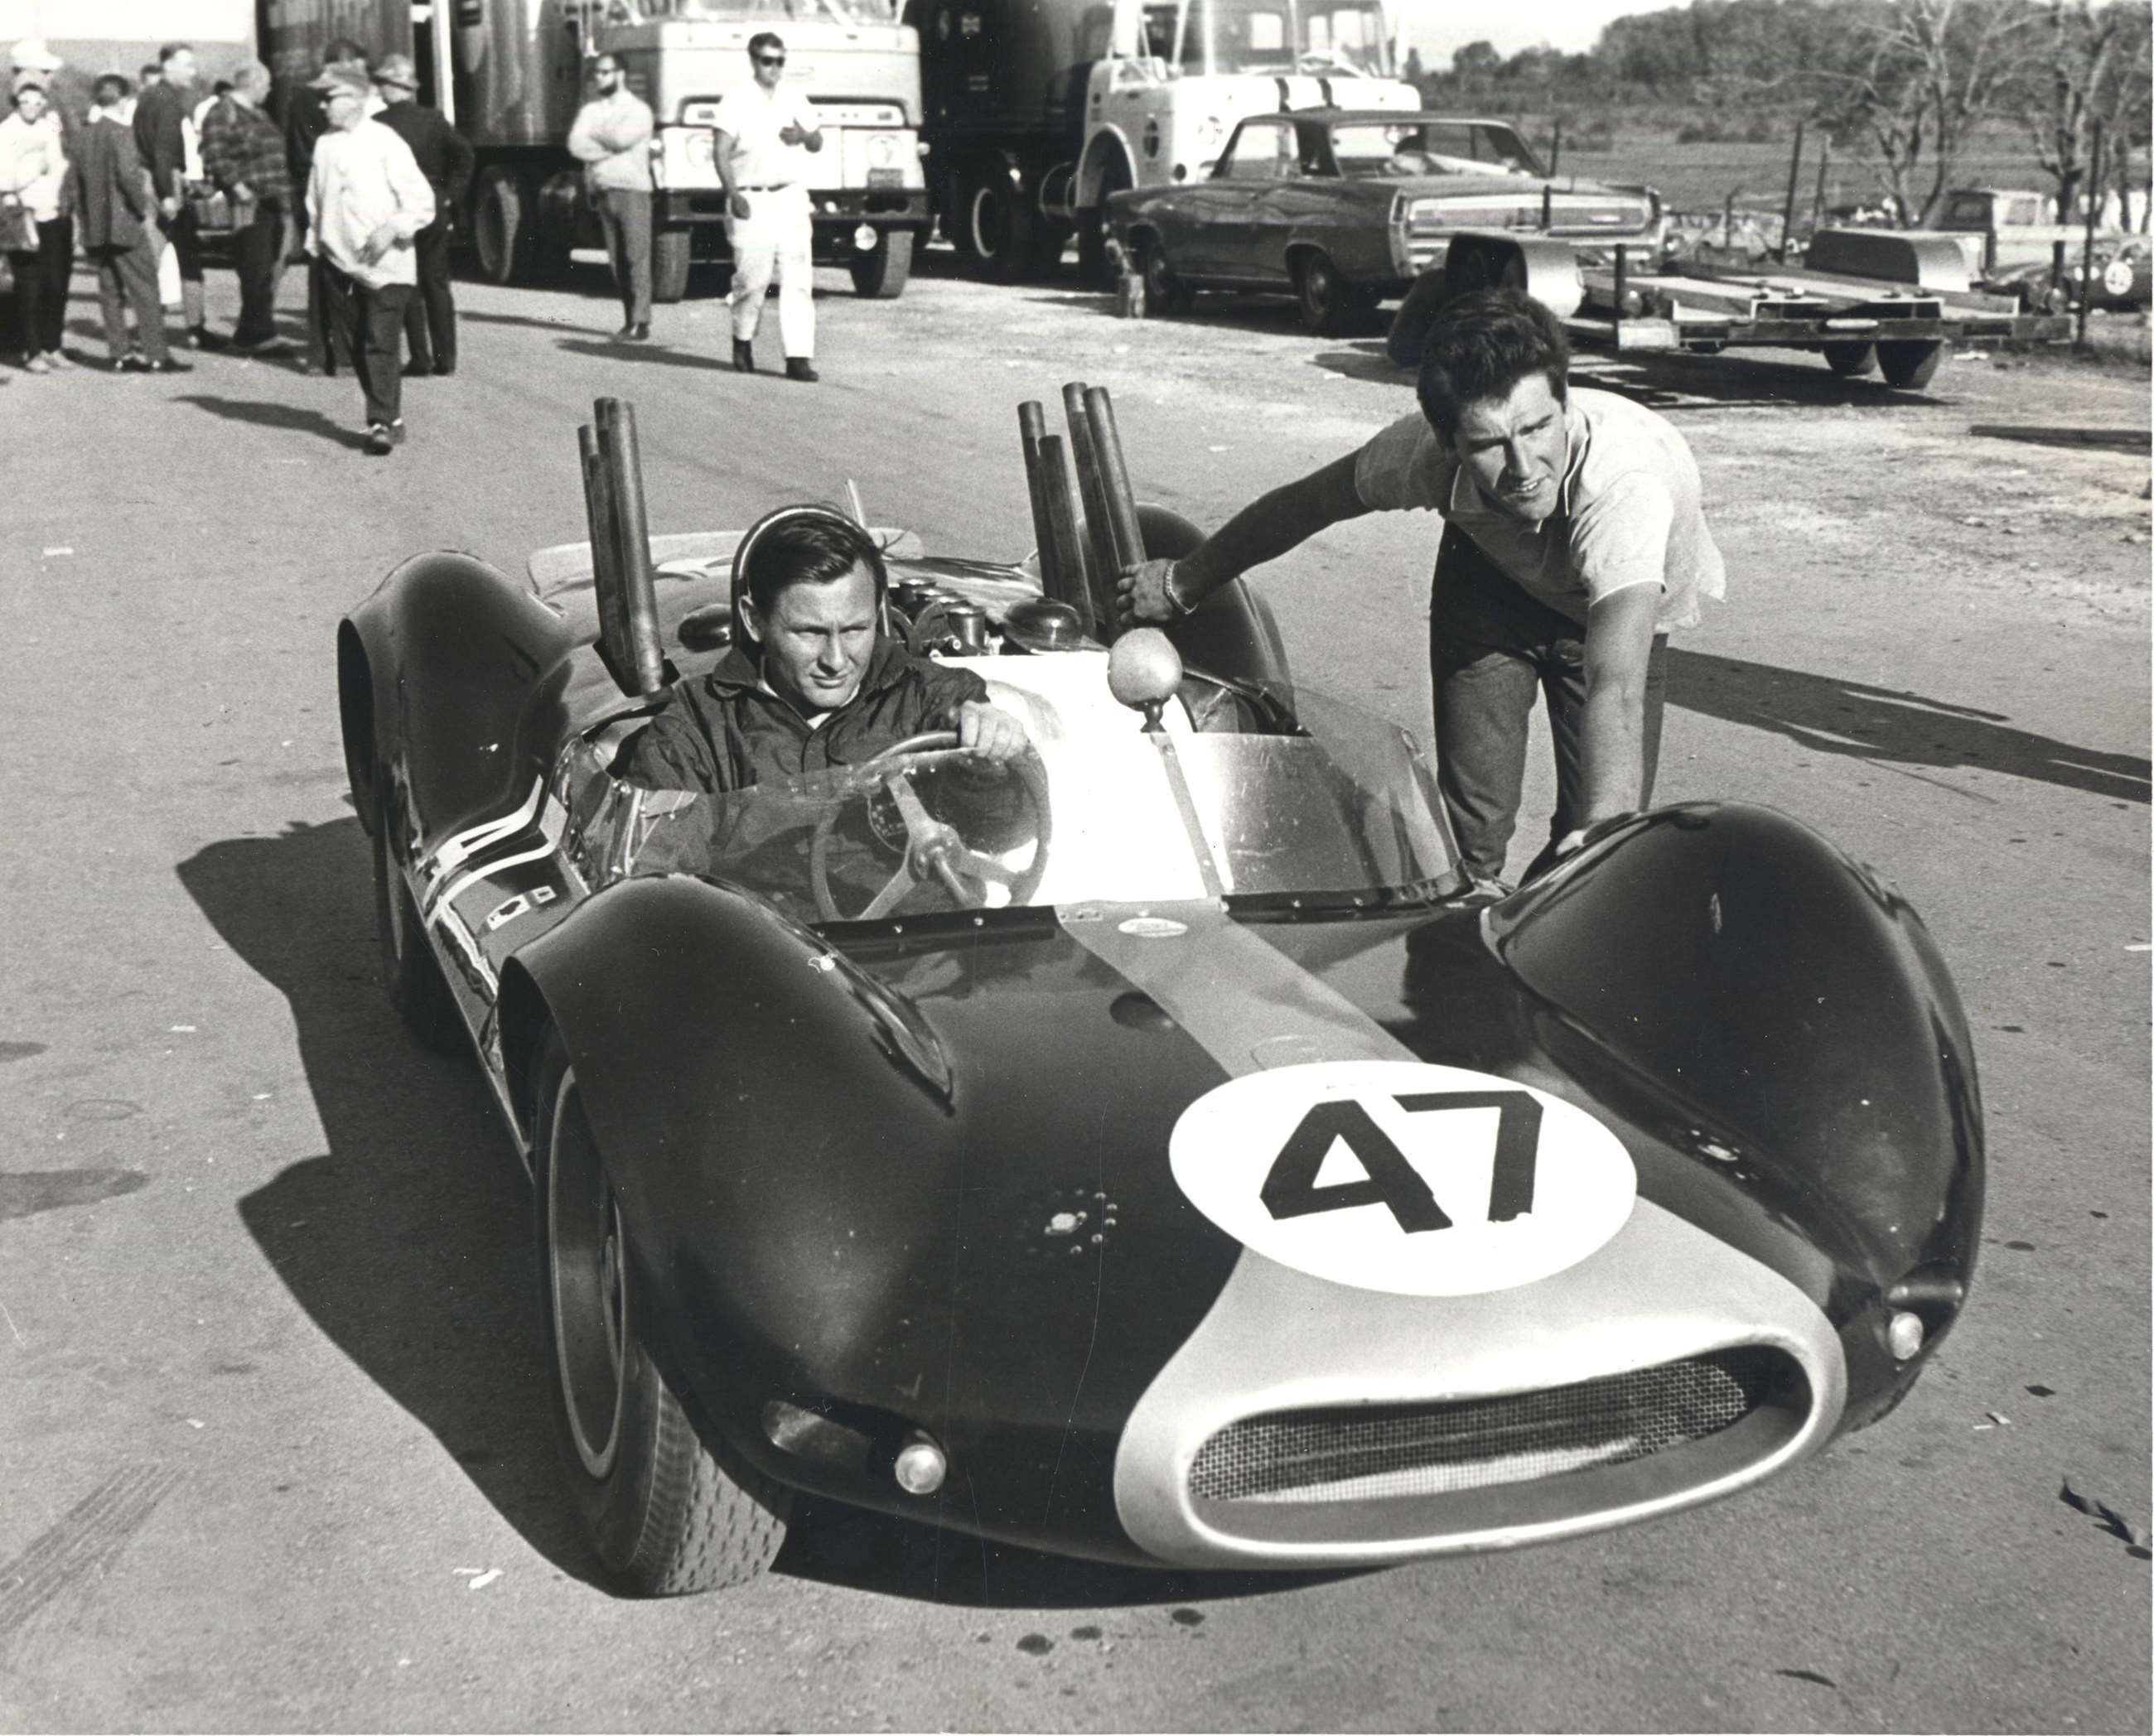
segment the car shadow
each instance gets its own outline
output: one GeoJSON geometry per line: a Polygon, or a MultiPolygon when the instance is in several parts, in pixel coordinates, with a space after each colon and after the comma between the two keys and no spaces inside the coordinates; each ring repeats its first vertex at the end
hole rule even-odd
{"type": "Polygon", "coordinates": [[[599,1581],[561,1490],[537,1310],[536,1254],[528,1193],[473,1061],[428,1054],[401,1029],[378,985],[369,845],[355,818],[211,843],[177,866],[177,877],[232,951],[287,998],[327,1150],[291,1164],[238,1203],[242,1222],[298,1305],[328,1338],[436,1438],[481,1494],[553,1565],[589,1583],[599,1581]]]}
{"type": "Polygon", "coordinates": [[[802,1500],[773,1571],[803,1580],[949,1606],[1047,1610],[1085,1609],[1207,1602],[1263,1595],[1355,1576],[1365,1569],[1285,1572],[1209,1572],[1141,1567],[1059,1556],[829,1502],[802,1500]]]}
{"type": "Polygon", "coordinates": [[[2146,757],[2084,748],[2010,725],[2006,715],[1938,701],[1908,692],[1702,652],[1671,648],[1667,654],[1668,703],[1783,737],[1808,750],[1888,764],[1939,769],[1975,766],[2124,802],[2148,804],[2153,766],[2146,757]]]}
{"type": "Polygon", "coordinates": [[[196,393],[177,394],[173,401],[191,405],[218,417],[283,431],[313,435],[349,450],[363,450],[365,444],[365,430],[345,425],[318,410],[268,401],[240,400],[196,393]]]}

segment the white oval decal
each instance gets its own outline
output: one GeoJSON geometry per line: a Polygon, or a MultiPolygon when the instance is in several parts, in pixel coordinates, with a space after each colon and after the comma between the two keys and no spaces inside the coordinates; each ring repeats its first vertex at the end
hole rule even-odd
{"type": "Polygon", "coordinates": [[[1415,1062],[1359,1061],[1296,1065],[1236,1077],[1193,1102],[1178,1119],[1169,1141],[1171,1171],[1182,1191],[1212,1222],[1257,1253],[1309,1275],[1355,1287],[1409,1296],[1462,1296],[1519,1287],[1567,1269],[1608,1242],[1628,1219],[1636,1196],[1636,1168],[1620,1139],[1585,1111],[1512,1081],[1457,1068],[1415,1062]]]}

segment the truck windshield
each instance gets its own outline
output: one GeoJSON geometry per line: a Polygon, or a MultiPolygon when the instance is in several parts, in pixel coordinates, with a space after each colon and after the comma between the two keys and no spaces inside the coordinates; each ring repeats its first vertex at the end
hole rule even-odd
{"type": "Polygon", "coordinates": [[[1329,76],[1391,77],[1393,70],[1381,0],[1161,0],[1144,8],[1145,52],[1190,73],[1276,74],[1299,72],[1329,76]]]}
{"type": "Polygon", "coordinates": [[[717,21],[741,20],[780,28],[788,23],[828,20],[850,26],[883,24],[891,21],[891,9],[876,0],[674,0],[673,10],[676,16],[717,21]]]}

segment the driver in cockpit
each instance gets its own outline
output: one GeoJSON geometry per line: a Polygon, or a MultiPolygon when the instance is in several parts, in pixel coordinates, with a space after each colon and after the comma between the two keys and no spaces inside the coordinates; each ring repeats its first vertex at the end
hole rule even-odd
{"type": "Polygon", "coordinates": [[[880,629],[888,578],[881,551],[864,528],[829,507],[789,507],[765,517],[743,540],[736,641],[706,676],[676,685],[660,714],[627,741],[615,765],[615,774],[640,787],[716,793],[867,761],[906,738],[933,731],[954,731],[961,746],[993,762],[1016,760],[1029,745],[1020,720],[988,702],[985,685],[975,673],[916,657],[880,629]]]}

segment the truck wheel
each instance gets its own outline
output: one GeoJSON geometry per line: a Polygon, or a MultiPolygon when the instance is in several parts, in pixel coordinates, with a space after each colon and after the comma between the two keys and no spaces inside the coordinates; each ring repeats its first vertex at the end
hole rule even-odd
{"type": "Polygon", "coordinates": [[[1098,205],[1077,212],[1080,275],[1085,286],[1110,290],[1113,285],[1106,246],[1109,231],[1105,204],[1109,194],[1131,188],[1134,182],[1127,165],[1118,155],[1110,160],[1103,171],[1098,205]]]}
{"type": "Polygon", "coordinates": [[[1007,173],[999,170],[969,181],[960,221],[966,232],[964,248],[977,261],[980,274],[991,282],[1012,284],[1022,279],[1032,261],[1036,216],[1029,201],[1010,181],[1007,173]]]}
{"type": "Polygon", "coordinates": [[[1861,378],[1874,371],[1877,364],[1877,348],[1873,343],[1826,343],[1823,347],[1823,354],[1827,365],[1835,374],[1843,378],[1861,378]]]}
{"type": "Polygon", "coordinates": [[[472,242],[480,274],[488,283],[504,285],[515,282],[520,274],[528,242],[528,219],[522,187],[510,171],[495,166],[484,171],[473,201],[472,242]]]}
{"type": "Polygon", "coordinates": [[[916,237],[909,231],[886,230],[881,232],[873,250],[855,254],[849,265],[856,294],[870,298],[896,298],[902,293],[910,276],[916,237]]]}
{"type": "Polygon", "coordinates": [[[1906,340],[1881,342],[1876,345],[1879,364],[1887,385],[1901,389],[1917,389],[1929,384],[1942,359],[1943,345],[1941,340],[1906,340]]]}
{"type": "Polygon", "coordinates": [[[655,303],[671,304],[679,303],[687,293],[691,266],[691,232],[687,227],[671,227],[656,230],[652,236],[651,295],[655,303]]]}
{"type": "Polygon", "coordinates": [[[1313,249],[1301,256],[1296,276],[1300,317],[1305,328],[1320,335],[1333,337],[1349,335],[1366,322],[1374,305],[1366,292],[1346,283],[1326,254],[1313,249]]]}
{"type": "Polygon", "coordinates": [[[1147,312],[1187,314],[1193,307],[1193,290],[1171,269],[1162,242],[1155,237],[1146,237],[1138,244],[1139,264],[1144,283],[1147,312]]]}

